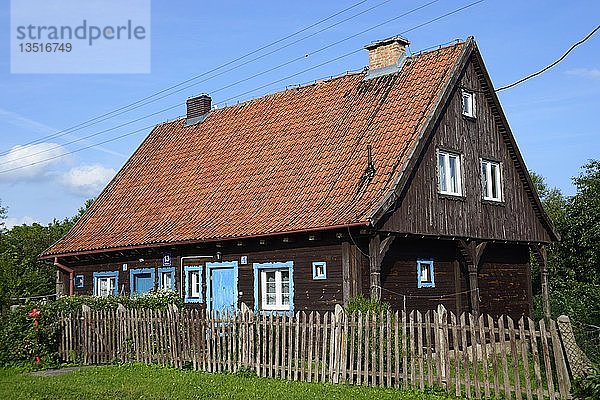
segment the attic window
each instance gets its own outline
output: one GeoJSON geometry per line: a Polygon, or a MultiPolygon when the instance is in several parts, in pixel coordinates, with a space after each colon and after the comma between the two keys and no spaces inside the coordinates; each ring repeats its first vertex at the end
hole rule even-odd
{"type": "Polygon", "coordinates": [[[463,90],[462,93],[462,114],[467,117],[474,118],[475,118],[475,97],[473,92],[468,92],[470,91],[463,90]]]}
{"type": "Polygon", "coordinates": [[[438,175],[439,191],[441,194],[457,196],[462,196],[461,162],[461,156],[458,154],[439,150],[438,153],[438,175]]]}
{"type": "Polygon", "coordinates": [[[501,168],[501,164],[497,162],[486,160],[481,160],[481,166],[483,199],[491,201],[502,201],[501,168]]]}

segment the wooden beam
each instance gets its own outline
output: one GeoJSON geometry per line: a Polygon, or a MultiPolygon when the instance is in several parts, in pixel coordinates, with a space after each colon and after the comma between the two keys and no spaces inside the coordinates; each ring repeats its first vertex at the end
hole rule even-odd
{"type": "Polygon", "coordinates": [[[342,287],[343,291],[343,303],[345,307],[348,305],[348,301],[351,296],[351,274],[350,270],[351,260],[351,245],[347,242],[342,242],[342,273],[343,283],[342,287]]]}
{"type": "Polygon", "coordinates": [[[548,271],[547,266],[547,253],[546,248],[542,245],[536,245],[531,245],[531,249],[538,263],[541,277],[542,302],[543,312],[544,317],[546,321],[550,321],[551,315],[551,309],[549,299],[548,271]]]}
{"type": "Polygon", "coordinates": [[[479,287],[478,284],[478,274],[481,258],[487,245],[487,242],[483,242],[461,240],[457,241],[459,250],[465,261],[468,275],[469,288],[470,292],[471,311],[477,319],[480,312],[479,287]]]}
{"type": "Polygon", "coordinates": [[[382,258],[380,254],[381,245],[381,241],[380,236],[376,233],[371,239],[369,243],[369,255],[370,277],[370,298],[379,301],[381,300],[381,260],[382,258]]]}

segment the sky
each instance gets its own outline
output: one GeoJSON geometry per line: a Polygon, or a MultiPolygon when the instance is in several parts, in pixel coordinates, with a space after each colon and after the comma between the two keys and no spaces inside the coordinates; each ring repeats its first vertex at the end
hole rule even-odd
{"type": "MultiPolygon", "coordinates": [[[[210,70],[305,28],[360,1],[233,1],[151,0],[151,53],[149,73],[109,74],[12,74],[10,66],[10,1],[2,0],[0,8],[0,195],[2,206],[9,208],[6,225],[42,223],[73,216],[86,199],[97,196],[150,132],[154,124],[182,116],[185,112],[185,98],[203,93],[210,94],[215,105],[222,106],[350,71],[360,70],[369,63],[365,49],[341,58],[373,41],[401,33],[411,41],[411,53],[471,36],[475,37],[495,87],[511,83],[553,62],[574,43],[584,37],[600,23],[600,1],[484,1],[457,13],[420,27],[424,23],[472,2],[468,0],[441,0],[387,24],[381,23],[432,1],[369,0],[323,23],[244,59],[270,54],[238,67],[241,61],[226,68],[236,68],[216,76],[209,74],[192,82],[196,85],[126,113],[49,140],[45,137],[103,114],[210,70]],[[316,32],[374,6],[378,7],[321,32],[316,32]],[[33,163],[37,164],[6,172],[1,170],[33,163]],[[319,49],[339,41],[336,45],[315,53],[319,49]],[[274,67],[295,59],[280,69],[274,67]]],[[[544,176],[548,184],[571,196],[575,191],[571,179],[589,159],[600,158],[600,131],[597,120],[600,109],[600,33],[597,33],[553,69],[516,87],[499,93],[499,97],[528,168],[544,176]]]]}

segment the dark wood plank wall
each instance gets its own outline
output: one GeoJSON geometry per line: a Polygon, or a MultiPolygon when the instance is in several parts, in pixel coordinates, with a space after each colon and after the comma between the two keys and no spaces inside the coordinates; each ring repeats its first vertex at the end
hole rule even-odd
{"type": "MultiPolygon", "coordinates": [[[[247,265],[238,265],[238,302],[244,302],[249,308],[254,308],[254,282],[253,263],[281,262],[294,261],[294,310],[299,311],[332,311],[336,303],[343,304],[342,279],[342,261],[341,243],[317,243],[290,244],[275,246],[271,244],[266,246],[240,247],[233,246],[229,248],[219,249],[222,254],[222,261],[240,261],[241,256],[248,256],[247,265]],[[313,280],[312,262],[323,261],[327,262],[327,280],[313,280]]],[[[74,290],[74,294],[93,294],[93,272],[108,271],[119,271],[118,283],[120,293],[129,294],[129,282],[130,270],[136,268],[154,268],[157,280],[158,268],[162,266],[162,258],[150,258],[141,252],[139,257],[134,259],[125,258],[99,263],[92,263],[73,265],[77,275],[84,274],[84,288],[74,290]],[[128,263],[128,271],[122,271],[122,263],[128,263]],[[143,263],[138,258],[144,258],[143,263]]],[[[175,268],[177,289],[181,288],[181,256],[213,255],[216,251],[189,248],[170,250],[175,268]]],[[[185,265],[203,265],[207,261],[214,262],[214,259],[191,260],[186,258],[185,265]]],[[[206,281],[202,283],[206,291],[206,281]]]]}
{"type": "Polygon", "coordinates": [[[530,316],[532,303],[531,292],[531,278],[529,260],[529,251],[526,245],[491,243],[486,248],[482,258],[479,273],[480,298],[481,302],[480,308],[482,312],[495,316],[506,314],[514,318],[519,318],[523,315],[530,316]]]}
{"type": "MultiPolygon", "coordinates": [[[[74,294],[79,295],[93,295],[93,273],[98,272],[119,271],[118,280],[119,292],[128,295],[130,291],[130,270],[140,268],[156,268],[161,265],[162,259],[145,259],[141,263],[138,258],[134,259],[122,259],[117,262],[112,261],[100,263],[79,265],[75,267],[75,275],[84,275],[84,288],[74,288],[74,294]],[[123,264],[127,263],[127,271],[123,271],[123,264]]],[[[157,270],[155,270],[155,280],[156,278],[157,270]]],[[[68,285],[65,287],[68,289],[68,285]]]]}
{"type": "MultiPolygon", "coordinates": [[[[393,309],[403,310],[404,300],[402,295],[406,295],[406,310],[418,309],[424,311],[437,308],[437,304],[443,304],[447,309],[458,313],[470,311],[470,302],[468,276],[465,265],[458,251],[456,242],[452,240],[420,238],[397,238],[384,258],[381,271],[382,293],[382,301],[389,303],[393,309]],[[434,259],[435,288],[417,288],[417,259],[434,259]]],[[[496,316],[504,314],[519,318],[523,315],[530,316],[532,303],[531,292],[531,278],[528,246],[514,243],[489,243],[483,254],[479,268],[480,312],[496,316]]],[[[362,264],[363,294],[369,297],[369,260],[363,257],[362,264]]]]}
{"type": "Polygon", "coordinates": [[[454,269],[457,258],[456,244],[452,241],[425,239],[403,239],[397,238],[383,261],[381,274],[382,288],[382,301],[388,302],[395,309],[403,309],[404,303],[402,294],[406,296],[406,310],[416,309],[423,310],[436,309],[438,304],[443,304],[449,311],[460,312],[468,310],[468,296],[462,295],[459,303],[463,306],[458,309],[455,293],[467,290],[466,281],[463,274],[459,275],[463,278],[456,282],[454,269]],[[417,288],[417,263],[418,259],[434,259],[434,276],[435,288],[417,288]],[[439,296],[447,296],[440,299],[439,296]]]}
{"type": "Polygon", "coordinates": [[[533,241],[550,242],[550,237],[535,213],[511,156],[483,94],[481,83],[472,63],[468,63],[459,82],[459,86],[475,91],[476,103],[476,120],[461,116],[461,89],[457,87],[436,129],[432,140],[427,147],[398,208],[384,224],[381,229],[385,231],[431,235],[438,235],[518,241],[533,241]],[[453,150],[462,154],[463,184],[463,197],[442,196],[438,193],[436,149],[440,147],[447,150],[453,150]],[[483,201],[480,172],[480,157],[489,158],[502,162],[504,202],[498,204],[483,201]]]}

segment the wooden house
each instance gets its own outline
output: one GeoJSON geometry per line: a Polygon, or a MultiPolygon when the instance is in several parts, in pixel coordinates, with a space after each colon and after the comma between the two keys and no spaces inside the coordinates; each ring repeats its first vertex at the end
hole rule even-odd
{"type": "Polygon", "coordinates": [[[104,295],[141,293],[164,288],[177,290],[187,303],[215,309],[239,307],[243,303],[259,311],[329,310],[359,294],[388,302],[395,308],[430,310],[441,303],[454,312],[470,311],[518,316],[531,314],[532,300],[530,257],[532,251],[541,264],[543,290],[547,293],[544,246],[558,238],[543,209],[473,38],[431,51],[406,56],[407,39],[394,37],[364,46],[369,52],[369,68],[269,95],[224,108],[212,109],[209,95],[187,99],[187,117],[157,125],[70,232],[41,255],[58,266],[59,288],[63,293],[104,295]]]}

